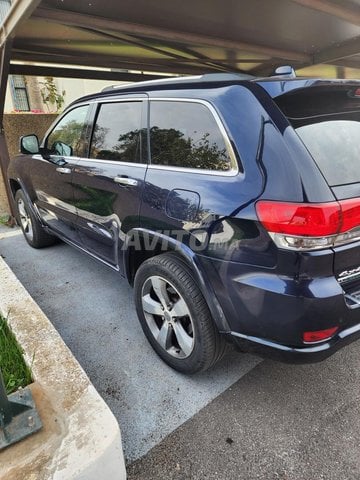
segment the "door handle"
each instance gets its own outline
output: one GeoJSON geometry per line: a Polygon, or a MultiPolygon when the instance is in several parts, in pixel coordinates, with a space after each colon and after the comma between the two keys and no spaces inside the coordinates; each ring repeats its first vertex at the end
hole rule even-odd
{"type": "Polygon", "coordinates": [[[136,186],[138,185],[138,181],[134,179],[126,177],[120,176],[116,176],[114,179],[115,182],[121,185],[128,186],[136,186]]]}
{"type": "Polygon", "coordinates": [[[62,174],[71,174],[72,170],[70,168],[62,167],[58,167],[57,166],[56,171],[62,174]]]}

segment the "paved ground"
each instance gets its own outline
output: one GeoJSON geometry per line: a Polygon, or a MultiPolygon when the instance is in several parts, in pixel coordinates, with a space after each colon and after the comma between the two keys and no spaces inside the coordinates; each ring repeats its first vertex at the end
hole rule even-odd
{"type": "Polygon", "coordinates": [[[302,366],[284,365],[269,361],[260,362],[258,358],[231,353],[217,369],[208,374],[188,379],[171,371],[153,353],[143,337],[134,313],[131,289],[112,272],[65,245],[39,251],[29,249],[17,231],[0,228],[0,252],[57,328],[119,420],[122,429],[125,451],[130,464],[128,470],[129,480],[173,479],[266,480],[360,480],[360,345],[356,342],[321,364],[302,366]]]}
{"type": "Polygon", "coordinates": [[[323,363],[310,366],[293,366],[264,361],[217,398],[209,405],[169,436],[141,460],[130,466],[128,470],[128,480],[172,479],[177,480],[194,479],[239,480],[358,480],[360,476],[360,355],[359,344],[354,344],[323,363]]]}
{"type": "Polygon", "coordinates": [[[232,352],[212,371],[195,377],[187,377],[176,372],[164,364],[152,350],[142,332],[133,305],[132,290],[119,275],[73,248],[61,243],[48,249],[36,250],[28,247],[19,229],[7,229],[3,226],[0,230],[0,253],[55,326],[117,418],[121,427],[126,459],[131,461],[141,456],[235,382],[257,364],[261,359],[248,355],[242,355],[232,352]]]}

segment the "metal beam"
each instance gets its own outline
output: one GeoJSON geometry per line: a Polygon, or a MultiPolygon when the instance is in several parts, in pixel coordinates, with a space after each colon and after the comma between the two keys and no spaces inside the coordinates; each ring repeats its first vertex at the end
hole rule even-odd
{"type": "MultiPolygon", "coordinates": [[[[80,29],[93,33],[100,34],[105,37],[114,40],[121,41],[127,44],[134,45],[145,50],[168,57],[172,60],[181,62],[184,58],[189,59],[189,56],[182,52],[181,53],[181,49],[177,49],[178,53],[173,52],[175,51],[170,52],[159,46],[153,46],[149,41],[144,39],[140,39],[133,35],[125,35],[120,33],[114,32],[109,32],[105,30],[101,30],[87,27],[83,28],[80,29]]],[[[227,68],[216,64],[211,61],[206,62],[194,58],[193,60],[198,63],[208,68],[223,71],[227,68]]]]}
{"type": "MultiPolygon", "coordinates": [[[[70,45],[65,39],[51,39],[51,44],[50,48],[62,52],[69,51],[69,46],[71,46],[71,51],[76,51],[80,54],[85,54],[85,47],[88,54],[94,46],[96,48],[103,46],[108,49],[109,45],[109,39],[100,38],[96,40],[86,40],[86,39],[71,41],[70,45]]],[[[224,54],[220,57],[209,57],[189,47],[177,44],[172,44],[171,49],[179,52],[179,54],[187,56],[181,56],[181,63],[193,62],[198,59],[210,62],[220,62],[224,63],[228,62],[229,58],[226,50],[224,48],[224,54]]],[[[134,61],[134,57],[139,62],[144,63],[157,61],[159,64],[168,62],[171,55],[166,49],[164,52],[160,52],[162,56],[167,58],[143,56],[138,55],[129,57],[120,54],[121,58],[127,61],[134,61]]],[[[243,56],[236,51],[232,51],[234,61],[237,63],[259,63],[269,60],[269,56],[263,55],[256,57],[243,56]]],[[[30,50],[33,48],[43,51],[49,47],[49,38],[37,38],[26,43],[26,51],[30,50]]],[[[137,37],[121,35],[115,36],[111,34],[112,39],[118,42],[111,42],[113,47],[126,47],[126,44],[133,41],[140,42],[137,37]]],[[[96,34],[103,36],[103,32],[98,30],[86,29],[96,34]]],[[[141,44],[139,47],[146,51],[147,47],[141,44]]],[[[20,40],[20,45],[24,44],[24,40],[20,40]]]]}
{"type": "Polygon", "coordinates": [[[132,82],[152,80],[164,78],[164,75],[156,75],[137,73],[120,72],[112,71],[96,70],[73,68],[34,65],[28,64],[10,64],[10,74],[33,76],[51,76],[65,78],[70,78],[93,79],[115,81],[125,81],[132,82]]]}
{"type": "Polygon", "coordinates": [[[36,7],[40,4],[41,0],[13,0],[11,7],[6,17],[3,22],[0,26],[0,48],[3,46],[7,39],[13,38],[15,34],[17,29],[21,24],[24,21],[32,14],[36,7]]]}
{"type": "MultiPolygon", "coordinates": [[[[66,54],[67,51],[80,55],[84,55],[84,51],[82,48],[76,49],[77,46],[82,46],[83,45],[89,49],[85,52],[94,57],[101,54],[91,54],[89,47],[95,46],[97,47],[101,46],[101,42],[93,42],[84,40],[80,42],[76,42],[76,48],[72,42],[72,47],[71,51],[68,50],[68,46],[66,46],[66,50],[61,48],[64,44],[64,40],[51,40],[51,48],[49,45],[49,40],[46,38],[42,39],[37,39],[34,43],[28,42],[26,45],[26,50],[22,48],[23,43],[16,49],[16,40],[12,51],[32,51],[46,53],[48,51],[60,54],[66,54]]],[[[168,54],[163,53],[162,55],[167,55],[167,58],[163,58],[137,55],[129,56],[120,54],[114,55],[104,54],[110,58],[119,58],[125,62],[133,63],[135,62],[142,65],[151,64],[166,65],[171,61],[168,54]]],[[[223,54],[222,58],[217,57],[213,58],[208,57],[198,52],[186,47],[179,47],[183,53],[193,56],[183,57],[178,61],[185,64],[188,63],[193,63],[200,59],[209,62],[217,62],[225,64],[229,61],[228,55],[223,54]]],[[[239,55],[232,60],[236,63],[258,64],[269,60],[269,57],[264,56],[256,58],[239,55]]],[[[109,42],[108,40],[104,40],[104,45],[108,46],[109,42]]]]}
{"type": "Polygon", "coordinates": [[[342,0],[341,4],[335,4],[326,0],[292,0],[292,1],[310,9],[315,10],[331,15],[355,25],[360,25],[360,11],[359,7],[349,2],[342,0]]]}
{"type": "Polygon", "coordinates": [[[360,60],[357,61],[355,60],[352,57],[341,59],[334,61],[333,65],[338,66],[345,67],[353,69],[358,69],[360,72],[360,60]]]}
{"type": "Polygon", "coordinates": [[[38,8],[34,13],[32,18],[45,20],[49,22],[53,22],[75,27],[89,28],[111,32],[127,34],[135,36],[161,40],[165,44],[178,43],[182,44],[212,46],[228,49],[242,50],[247,52],[260,53],[268,56],[301,62],[311,62],[310,56],[304,53],[291,51],[263,45],[256,45],[244,42],[236,41],[188,32],[183,32],[161,28],[112,20],[110,19],[67,11],[63,9],[58,9],[38,8]]]}
{"type": "Polygon", "coordinates": [[[313,63],[316,64],[324,63],[328,63],[332,64],[338,60],[360,54],[360,36],[351,40],[325,49],[313,55],[313,63]]]}
{"type": "Polygon", "coordinates": [[[63,52],[55,53],[51,53],[48,48],[45,53],[43,49],[26,51],[19,51],[15,48],[12,54],[12,60],[31,62],[52,63],[76,66],[81,65],[92,67],[97,67],[133,70],[144,70],[150,72],[158,72],[180,74],[200,74],[216,70],[209,67],[207,68],[194,65],[183,65],[170,58],[168,64],[160,65],[155,63],[151,64],[142,65],[134,58],[132,63],[123,62],[121,57],[109,56],[104,55],[100,56],[97,55],[93,57],[81,55],[80,52],[76,55],[67,55],[63,52]]]}

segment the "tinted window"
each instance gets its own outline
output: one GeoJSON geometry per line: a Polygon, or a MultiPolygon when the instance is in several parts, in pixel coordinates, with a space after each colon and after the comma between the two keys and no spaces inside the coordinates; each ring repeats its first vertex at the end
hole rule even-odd
{"type": "Polygon", "coordinates": [[[336,84],[304,88],[286,93],[274,99],[277,104],[287,117],[318,166],[330,186],[342,185],[360,182],[360,99],[357,93],[359,86],[348,85],[336,84]]]}
{"type": "Polygon", "coordinates": [[[232,166],[231,159],[227,150],[223,136],[211,112],[206,106],[199,103],[183,102],[152,101],[150,109],[150,134],[151,160],[153,164],[211,170],[228,171],[232,166]]]}
{"type": "Polygon", "coordinates": [[[46,143],[47,148],[50,149],[52,154],[68,156],[82,156],[84,153],[84,143],[82,135],[84,131],[86,117],[87,115],[88,107],[87,105],[73,109],[62,118],[48,137],[46,143]]]}
{"type": "Polygon", "coordinates": [[[115,103],[101,104],[92,138],[90,158],[113,160],[128,162],[140,162],[140,137],[142,102],[121,102],[115,103]]]}
{"type": "Polygon", "coordinates": [[[331,186],[360,182],[360,121],[352,120],[331,120],[305,125],[297,128],[296,131],[309,151],[328,182],[331,186]]]}

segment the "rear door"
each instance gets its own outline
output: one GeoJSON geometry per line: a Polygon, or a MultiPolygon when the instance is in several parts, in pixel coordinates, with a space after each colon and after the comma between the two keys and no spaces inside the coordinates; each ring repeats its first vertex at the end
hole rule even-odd
{"type": "MultiPolygon", "coordinates": [[[[207,240],[207,233],[214,221],[227,216],[239,206],[239,183],[243,177],[239,172],[239,168],[235,154],[225,129],[215,109],[207,102],[195,99],[163,98],[152,98],[150,102],[149,131],[151,162],[147,171],[141,214],[141,226],[152,231],[162,231],[165,235],[175,237],[179,242],[188,243],[191,248],[200,250],[207,240]]],[[[232,238],[234,230],[221,224],[212,229],[211,242],[225,242],[232,238]]]]}
{"type": "Polygon", "coordinates": [[[336,199],[340,202],[343,212],[343,231],[336,242],[340,245],[334,248],[334,272],[346,292],[357,292],[360,301],[360,84],[320,88],[313,88],[289,95],[282,96],[278,101],[280,108],[285,112],[300,138],[310,153],[328,184],[336,199]]]}
{"type": "Polygon", "coordinates": [[[121,269],[122,263],[122,247],[126,233],[138,223],[140,204],[146,169],[146,161],[143,161],[142,146],[142,127],[144,120],[144,96],[137,95],[130,98],[126,96],[119,100],[104,101],[94,106],[94,120],[88,157],[80,159],[74,170],[73,181],[75,201],[78,217],[77,224],[83,247],[90,253],[117,269],[121,269]]]}

